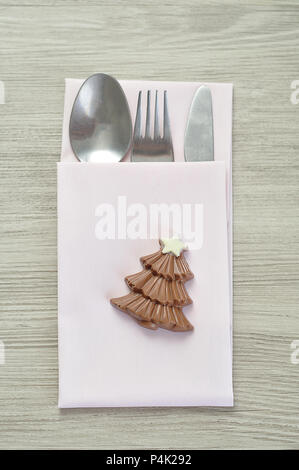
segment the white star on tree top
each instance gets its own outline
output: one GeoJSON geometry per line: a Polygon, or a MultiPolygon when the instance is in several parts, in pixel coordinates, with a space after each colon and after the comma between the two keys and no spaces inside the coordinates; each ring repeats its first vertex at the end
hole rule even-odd
{"type": "Polygon", "coordinates": [[[173,239],[161,239],[162,244],[163,246],[162,253],[164,254],[171,253],[175,255],[177,258],[181,253],[182,251],[187,249],[187,247],[180,239],[176,238],[171,238],[173,239]]]}

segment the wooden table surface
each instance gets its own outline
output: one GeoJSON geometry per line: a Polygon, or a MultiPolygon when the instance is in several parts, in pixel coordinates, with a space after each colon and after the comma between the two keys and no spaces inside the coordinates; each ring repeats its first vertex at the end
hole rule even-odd
{"type": "Polygon", "coordinates": [[[298,448],[299,426],[299,365],[291,362],[291,343],[299,338],[299,272],[298,128],[299,105],[291,87],[299,77],[298,61],[299,41],[299,0],[186,0],[182,1],[140,0],[0,0],[0,79],[5,88],[5,104],[0,104],[1,208],[0,239],[1,287],[0,345],[5,346],[5,363],[0,366],[0,448],[106,448],[203,449],[298,448]],[[233,167],[234,197],[234,385],[236,405],[233,409],[201,408],[86,409],[58,410],[56,208],[56,164],[60,154],[65,77],[83,78],[102,70],[119,78],[234,82],[233,167]]]}

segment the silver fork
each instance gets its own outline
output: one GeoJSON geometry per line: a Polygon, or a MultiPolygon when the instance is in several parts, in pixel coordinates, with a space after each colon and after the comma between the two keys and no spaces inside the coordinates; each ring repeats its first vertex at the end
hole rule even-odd
{"type": "Polygon", "coordinates": [[[141,100],[142,92],[139,91],[133,138],[133,148],[131,158],[131,162],[170,162],[174,161],[173,149],[172,142],[169,119],[167,101],[167,90],[164,91],[163,136],[160,135],[159,126],[158,99],[158,91],[156,91],[155,98],[154,129],[153,138],[151,135],[151,111],[150,107],[151,97],[151,93],[149,89],[147,92],[147,107],[146,112],[145,135],[142,137],[141,128],[141,100]]]}

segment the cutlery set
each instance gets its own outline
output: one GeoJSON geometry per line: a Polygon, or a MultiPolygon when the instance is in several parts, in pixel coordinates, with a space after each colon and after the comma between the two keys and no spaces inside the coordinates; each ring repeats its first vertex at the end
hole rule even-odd
{"type": "Polygon", "coordinates": [[[108,75],[96,74],[78,84],[78,80],[66,79],[61,161],[57,166],[58,251],[59,408],[138,406],[233,406],[232,371],[232,299],[231,148],[232,86],[228,84],[209,84],[181,82],[118,81],[108,75]],[[217,156],[216,143],[222,154],[217,156]],[[106,165],[91,162],[113,162],[106,165]]]}
{"type": "MultiPolygon", "coordinates": [[[[167,89],[163,93],[163,113],[160,113],[158,104],[159,100],[158,91],[155,92],[154,101],[154,113],[151,109],[151,89],[146,92],[146,106],[142,106],[144,98],[141,90],[138,94],[137,107],[134,127],[133,131],[130,112],[125,94],[117,80],[107,74],[99,73],[91,76],[82,85],[73,104],[69,127],[70,142],[75,155],[81,162],[116,162],[121,161],[131,148],[131,162],[174,162],[174,156],[169,115],[167,89]],[[142,133],[142,120],[145,113],[145,131],[142,133]],[[160,114],[163,114],[163,125],[160,121],[160,114]],[[159,132],[162,127],[163,133],[159,132]]],[[[214,161],[213,112],[211,90],[203,84],[196,91],[191,105],[185,131],[184,146],[185,161],[214,161]]]]}

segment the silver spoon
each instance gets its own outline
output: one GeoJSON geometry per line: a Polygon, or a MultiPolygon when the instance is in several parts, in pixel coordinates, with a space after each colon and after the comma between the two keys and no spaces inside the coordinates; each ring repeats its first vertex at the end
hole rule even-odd
{"type": "Polygon", "coordinates": [[[102,73],[98,73],[91,76],[83,83],[78,93],[73,106],[70,120],[69,129],[70,142],[75,155],[81,162],[117,162],[121,160],[128,151],[131,145],[132,133],[132,124],[131,117],[127,101],[124,93],[120,85],[117,80],[110,76],[102,73]]]}

